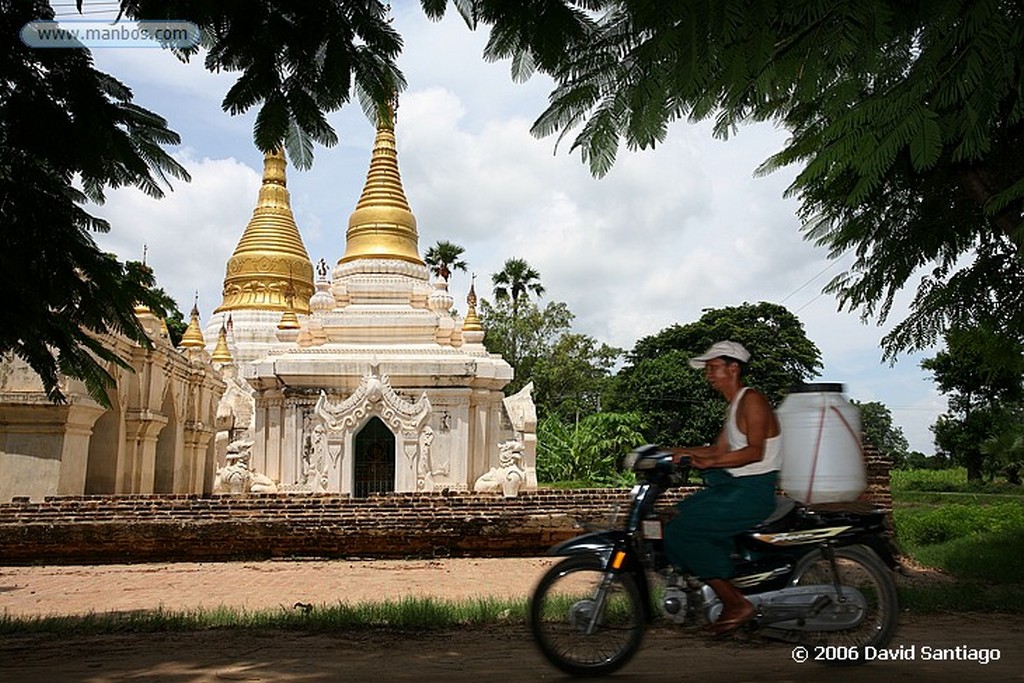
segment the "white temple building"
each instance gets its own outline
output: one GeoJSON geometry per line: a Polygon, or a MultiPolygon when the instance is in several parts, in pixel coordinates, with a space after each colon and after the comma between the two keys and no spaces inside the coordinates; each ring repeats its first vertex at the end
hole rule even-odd
{"type": "Polygon", "coordinates": [[[472,287],[464,319],[452,315],[453,300],[443,279],[430,283],[430,272],[419,253],[417,225],[400,180],[393,126],[382,122],[378,127],[365,187],[347,226],[345,250],[331,271],[321,261],[316,277],[290,207],[283,154],[268,154],[257,206],[226,268],[223,299],[201,333],[194,318],[187,343],[203,343],[228,384],[218,410],[217,456],[223,464],[229,443],[252,443],[248,466],[282,491],[333,492],[358,496],[393,491],[498,490],[512,496],[518,489],[535,488],[536,416],[529,388],[507,399],[501,391],[514,377],[508,362],[486,350],[472,287]]]}

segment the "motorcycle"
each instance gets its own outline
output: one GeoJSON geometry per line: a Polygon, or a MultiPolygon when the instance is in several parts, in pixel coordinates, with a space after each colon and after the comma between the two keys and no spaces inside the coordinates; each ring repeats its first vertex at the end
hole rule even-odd
{"type": "MultiPolygon", "coordinates": [[[[543,574],[529,602],[529,625],[539,649],[552,664],[566,673],[581,676],[607,675],[625,666],[639,649],[647,626],[660,614],[676,625],[711,625],[717,620],[724,607],[713,589],[695,577],[681,574],[671,566],[664,552],[662,519],[654,506],[666,491],[687,481],[688,462],[674,463],[671,453],[649,445],[629,453],[624,464],[636,474],[624,527],[589,532],[555,546],[547,554],[566,557],[543,574]]],[[[830,663],[862,663],[866,647],[884,648],[894,636],[899,612],[894,572],[900,565],[882,512],[815,510],[780,495],[773,515],[736,538],[735,571],[732,581],[755,607],[755,618],[743,627],[754,634],[815,647],[836,647],[825,660],[830,663]]]]}

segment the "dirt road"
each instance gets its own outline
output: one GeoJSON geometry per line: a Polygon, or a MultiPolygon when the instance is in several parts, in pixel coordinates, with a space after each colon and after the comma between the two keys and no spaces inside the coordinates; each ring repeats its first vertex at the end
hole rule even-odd
{"type": "MultiPolygon", "coordinates": [[[[50,636],[9,636],[0,642],[0,679],[3,683],[151,681],[177,683],[228,681],[302,682],[351,681],[379,683],[394,681],[568,681],[541,658],[523,628],[508,626],[479,631],[461,630],[422,636],[375,631],[322,634],[220,630],[186,633],[110,635],[61,639],[50,636]]],[[[456,598],[482,594],[525,595],[544,568],[546,559],[529,558],[518,560],[449,560],[377,563],[297,562],[81,567],[0,567],[0,609],[12,614],[75,613],[164,607],[173,609],[221,604],[254,608],[287,605],[295,601],[336,602],[340,594],[355,599],[394,597],[406,594],[456,598]]],[[[834,668],[811,662],[797,663],[790,645],[745,640],[718,642],[686,630],[662,628],[651,631],[636,659],[612,679],[619,681],[779,681],[880,682],[917,680],[956,683],[975,681],[1024,681],[1024,616],[967,615],[918,616],[904,613],[891,652],[903,660],[873,662],[861,667],[834,668]]]]}

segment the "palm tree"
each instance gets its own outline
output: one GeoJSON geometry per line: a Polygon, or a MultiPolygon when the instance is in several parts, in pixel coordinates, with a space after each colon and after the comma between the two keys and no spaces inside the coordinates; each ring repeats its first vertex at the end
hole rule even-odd
{"type": "Polygon", "coordinates": [[[541,275],[524,260],[519,258],[511,258],[506,260],[502,270],[492,275],[492,282],[495,299],[500,302],[511,300],[513,320],[517,318],[519,302],[532,291],[537,297],[542,296],[545,290],[539,281],[541,275]]]}
{"type": "Polygon", "coordinates": [[[511,327],[509,331],[509,349],[511,358],[507,358],[514,368],[518,369],[519,365],[520,330],[518,324],[519,305],[521,301],[528,298],[529,292],[533,292],[538,297],[544,294],[544,287],[539,283],[540,274],[524,260],[519,258],[511,258],[506,260],[501,271],[492,275],[493,292],[497,302],[511,301],[511,327]]]}
{"type": "Polygon", "coordinates": [[[465,248],[447,241],[438,241],[435,245],[429,248],[425,256],[424,261],[432,270],[436,276],[448,282],[452,269],[466,271],[468,266],[461,258],[465,248]]]}

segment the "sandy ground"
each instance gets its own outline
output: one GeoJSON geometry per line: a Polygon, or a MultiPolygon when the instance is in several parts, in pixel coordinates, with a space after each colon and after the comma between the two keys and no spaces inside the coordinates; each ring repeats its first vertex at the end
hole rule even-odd
{"type": "MultiPolygon", "coordinates": [[[[462,630],[421,636],[375,631],[316,634],[222,630],[189,633],[108,635],[60,639],[45,635],[13,635],[0,642],[0,683],[68,681],[87,683],[114,681],[159,681],[169,683],[228,681],[474,681],[499,679],[503,681],[568,680],[544,661],[522,627],[503,626],[480,631],[462,630]]],[[[295,603],[326,604],[424,595],[457,599],[478,596],[525,597],[550,561],[544,558],[515,559],[445,559],[429,561],[319,562],[274,562],[53,567],[0,567],[0,610],[18,616],[219,606],[292,609],[295,603]]],[[[827,681],[835,683],[850,681],[1024,681],[1024,617],[970,614],[917,616],[904,613],[891,651],[904,657],[898,661],[876,661],[860,667],[834,668],[811,662],[795,663],[792,646],[755,639],[711,641],[702,634],[683,629],[653,628],[641,651],[613,680],[627,681],[827,681]],[[999,658],[986,664],[961,658],[983,653],[999,658]],[[935,659],[936,652],[948,653],[946,659],[935,659]]]]}
{"type": "Polygon", "coordinates": [[[322,605],[398,599],[409,596],[426,596],[458,600],[482,596],[524,598],[552,560],[547,558],[461,558],[453,559],[395,561],[287,561],[74,566],[0,567],[0,612],[16,616],[84,614],[90,612],[116,612],[159,608],[176,610],[225,606],[252,609],[292,608],[297,603],[322,605]]]}

